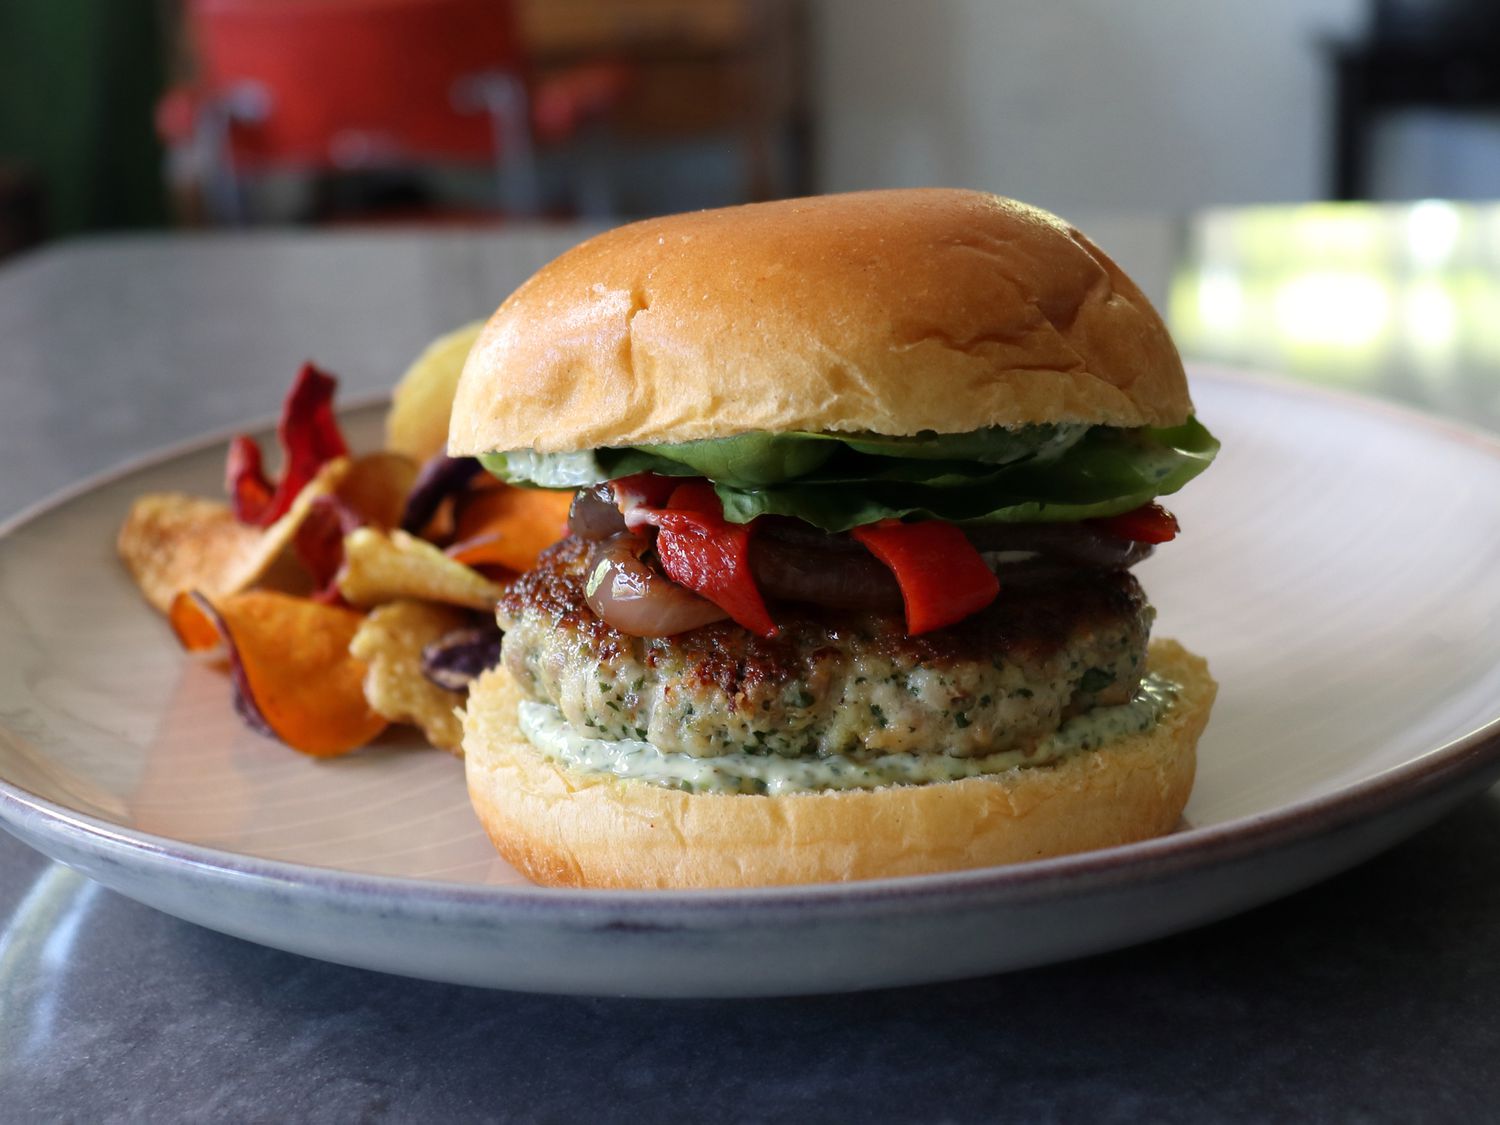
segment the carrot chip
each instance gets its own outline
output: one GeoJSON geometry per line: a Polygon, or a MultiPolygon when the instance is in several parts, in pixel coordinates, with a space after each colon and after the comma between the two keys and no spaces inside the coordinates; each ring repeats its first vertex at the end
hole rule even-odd
{"type": "Polygon", "coordinates": [[[566,535],[571,493],[502,486],[472,490],[458,500],[454,541],[446,550],[449,557],[468,565],[498,565],[518,572],[532,569],[539,553],[566,535]]]}

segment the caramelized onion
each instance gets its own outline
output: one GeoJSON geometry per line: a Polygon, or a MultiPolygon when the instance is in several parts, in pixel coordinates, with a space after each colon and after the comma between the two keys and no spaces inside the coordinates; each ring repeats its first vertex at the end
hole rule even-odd
{"type": "Polygon", "coordinates": [[[639,557],[650,547],[646,539],[621,533],[596,542],[590,554],[589,573],[585,594],[588,605],[601,619],[620,632],[636,636],[651,637],[676,635],[728,617],[724,610],[673,582],[655,570],[639,557]]]}
{"type": "Polygon", "coordinates": [[[580,538],[596,542],[627,531],[625,521],[616,503],[612,485],[606,482],[579,489],[576,493],[570,508],[568,520],[572,532],[580,538]]]}
{"type": "Polygon", "coordinates": [[[899,611],[903,604],[899,587],[891,571],[855,542],[824,535],[829,544],[850,543],[858,550],[846,550],[839,547],[763,536],[752,540],[750,556],[753,574],[762,593],[767,599],[802,602],[838,609],[881,609],[899,611]]]}
{"type": "MultiPolygon", "coordinates": [[[[727,616],[714,605],[675,584],[640,559],[650,541],[628,533],[612,485],[606,482],[577,492],[568,520],[575,535],[594,542],[588,602],[598,615],[620,631],[641,636],[672,635],[727,616]]],[[[759,530],[751,545],[751,565],[758,588],[767,600],[796,602],[843,610],[899,611],[903,604],[900,589],[892,573],[849,535],[827,533],[800,521],[771,517],[756,522],[759,530]]],[[[979,525],[963,529],[1003,583],[1035,583],[1082,570],[1110,571],[1128,569],[1152,554],[1152,546],[1107,535],[1083,523],[979,525]]]]}
{"type": "Polygon", "coordinates": [[[1150,546],[1103,533],[1085,523],[1041,523],[1037,524],[1004,524],[964,527],[966,535],[982,553],[1034,552],[1048,562],[1092,569],[1111,570],[1126,569],[1150,555],[1150,546]]]}
{"type": "MultiPolygon", "coordinates": [[[[807,603],[838,609],[899,611],[903,605],[899,588],[891,572],[850,536],[830,534],[796,521],[767,519],[752,545],[751,560],[756,580],[767,599],[807,603]]],[[[1127,569],[1151,554],[1151,546],[1111,537],[1083,524],[1035,524],[964,528],[966,536],[979,548],[985,561],[1004,584],[1045,581],[1082,570],[1105,571],[1127,569]]]]}

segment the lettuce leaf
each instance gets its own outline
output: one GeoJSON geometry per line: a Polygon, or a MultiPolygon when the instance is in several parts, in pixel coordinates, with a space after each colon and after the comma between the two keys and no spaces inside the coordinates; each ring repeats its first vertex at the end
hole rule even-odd
{"type": "Polygon", "coordinates": [[[828,434],[750,434],[710,441],[545,455],[525,451],[487,455],[480,459],[491,472],[513,482],[548,487],[577,487],[640,472],[711,478],[730,521],[744,523],[767,513],[795,517],[829,531],[841,531],[883,518],[932,518],[961,523],[1059,522],[1119,514],[1178,490],[1211,463],[1220,445],[1195,418],[1178,427],[1127,429],[1098,426],[1034,426],[1018,430],[988,429],[960,435],[923,435],[913,438],[828,434]]]}
{"type": "Polygon", "coordinates": [[[797,433],[779,434],[747,433],[726,438],[636,447],[635,451],[682,465],[692,474],[739,487],[754,487],[778,484],[805,476],[822,466],[839,451],[838,443],[818,439],[818,435],[797,433]]]}
{"type": "Polygon", "coordinates": [[[1177,491],[1206,468],[1218,451],[1219,442],[1196,419],[1174,428],[1125,430],[1097,426],[1063,455],[1043,462],[1032,460],[979,472],[956,472],[951,464],[937,463],[927,479],[870,478],[858,483],[805,480],[776,488],[743,489],[715,483],[728,520],[744,523],[760,515],[774,514],[798,518],[829,531],[841,531],[883,518],[933,518],[959,523],[1062,522],[1120,514],[1177,491]]]}
{"type": "MultiPolygon", "coordinates": [[[[737,488],[769,487],[800,479],[862,480],[891,470],[886,461],[941,461],[955,464],[1002,465],[1033,458],[1055,458],[1086,435],[1090,427],[1083,425],[1038,425],[1012,429],[991,427],[964,434],[921,433],[907,438],[865,433],[842,434],[797,432],[782,434],[749,433],[726,438],[556,454],[537,454],[527,450],[489,454],[480,459],[491,472],[513,483],[555,487],[576,487],[643,471],[675,476],[701,476],[737,488]]],[[[910,471],[920,476],[926,472],[918,466],[910,471]]]]}

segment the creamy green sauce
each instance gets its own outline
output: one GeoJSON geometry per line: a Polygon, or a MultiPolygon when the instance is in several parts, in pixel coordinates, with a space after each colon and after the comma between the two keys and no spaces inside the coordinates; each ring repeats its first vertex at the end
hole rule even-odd
{"type": "Polygon", "coordinates": [[[1041,741],[1030,753],[1014,750],[983,757],[957,757],[945,754],[894,754],[858,761],[843,756],[793,757],[735,751],[711,757],[663,752],[645,740],[603,740],[578,735],[554,705],[530,701],[520,703],[518,719],[524,735],[543,755],[581,772],[601,773],[696,793],[746,793],[767,795],[943,782],[1003,772],[1014,768],[1049,764],[1075,753],[1094,749],[1114,739],[1150,730],[1171,707],[1180,690],[1178,685],[1151,673],[1128,704],[1096,708],[1066,721],[1055,733],[1041,741]]]}

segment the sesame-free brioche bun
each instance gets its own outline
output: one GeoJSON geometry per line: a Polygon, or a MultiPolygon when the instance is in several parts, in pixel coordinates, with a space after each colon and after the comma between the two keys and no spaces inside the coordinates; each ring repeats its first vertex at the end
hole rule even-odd
{"type": "Polygon", "coordinates": [[[1192,786],[1196,743],[1206,723],[1217,688],[1203,660],[1171,641],[1156,641],[1150,649],[1150,668],[1182,685],[1177,702],[1151,731],[1114,740],[1099,750],[1076,753],[1054,765],[1017,768],[1001,774],[946,783],[776,796],[695,794],[568,769],[543,756],[526,740],[516,721],[521,692],[503,667],[488,672],[472,685],[466,709],[464,742],[467,782],[472,804],[499,852],[531,880],[546,885],[610,888],[713,888],[813,883],[921,874],[1017,862],[1117,845],[1161,835],[1176,827],[1192,786]]]}
{"type": "Polygon", "coordinates": [[[511,295],[489,321],[466,363],[452,412],[448,451],[457,456],[523,449],[552,452],[715,438],[756,431],[873,432],[890,435],[967,432],[983,427],[1069,421],[1127,427],[1181,424],[1192,410],[1181,361],[1163,323],[1142,293],[1109,257],[1063,220],[1032,206],[973,190],[921,189],[829,195],[682,214],[625,225],[584,242],[547,265],[511,295]]]}

